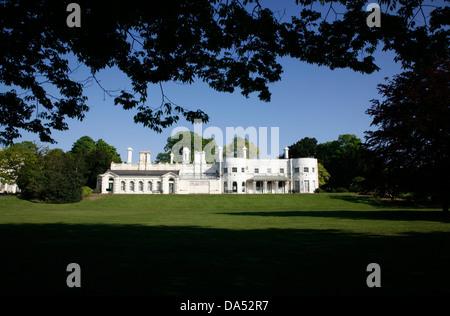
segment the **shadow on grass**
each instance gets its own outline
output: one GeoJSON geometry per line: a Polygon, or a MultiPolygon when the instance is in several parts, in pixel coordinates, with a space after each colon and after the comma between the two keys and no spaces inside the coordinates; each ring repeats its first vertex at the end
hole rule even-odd
{"type": "Polygon", "coordinates": [[[406,236],[386,237],[344,233],[336,230],[307,230],[285,229],[247,230],[240,231],[195,227],[116,225],[21,224],[17,225],[0,225],[0,244],[1,248],[0,275],[2,295],[181,295],[189,296],[200,295],[361,295],[450,294],[449,253],[450,233],[411,233],[406,236]],[[367,288],[367,265],[373,262],[381,265],[382,288],[367,288]],[[81,288],[67,288],[66,279],[70,272],[66,272],[67,265],[74,262],[81,266],[81,288]]]}
{"type": "Polygon", "coordinates": [[[277,212],[269,211],[234,212],[218,213],[217,214],[244,216],[258,216],[281,217],[310,217],[333,218],[351,219],[374,220],[414,221],[433,221],[437,222],[450,223],[450,215],[446,214],[441,211],[409,210],[386,210],[382,210],[368,211],[369,210],[355,211],[344,210],[322,211],[275,211],[277,212]]]}
{"type": "Polygon", "coordinates": [[[412,201],[399,199],[392,200],[390,199],[377,199],[371,196],[360,195],[356,194],[331,194],[328,196],[332,199],[342,200],[348,202],[365,204],[377,207],[384,208],[390,208],[394,207],[401,208],[406,208],[410,207],[417,208],[440,208],[441,206],[431,202],[427,203],[426,202],[420,203],[412,201]]]}

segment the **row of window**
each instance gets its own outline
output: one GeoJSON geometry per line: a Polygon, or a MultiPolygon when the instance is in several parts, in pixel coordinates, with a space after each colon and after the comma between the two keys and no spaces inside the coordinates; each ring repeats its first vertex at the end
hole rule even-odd
{"type": "MultiPolygon", "coordinates": [[[[139,181],[138,184],[138,191],[144,192],[144,183],[143,181],[139,181]]],[[[152,181],[148,181],[146,187],[147,191],[153,191],[153,185],[152,181]]],[[[130,181],[129,184],[129,190],[133,192],[135,191],[135,183],[134,181],[130,181]]],[[[126,191],[126,185],[125,181],[121,181],[120,187],[122,192],[126,191]]],[[[161,191],[161,183],[159,180],[156,184],[156,189],[157,191],[161,191]]]]}
{"type": "MultiPolygon", "coordinates": [[[[300,169],[301,168],[297,167],[293,169],[295,173],[300,173],[300,169]]],[[[231,172],[236,173],[234,172],[238,172],[238,168],[236,167],[232,167],[231,172]]],[[[309,172],[309,167],[304,167],[302,171],[306,173],[309,172]]],[[[279,171],[279,173],[284,174],[285,172],[284,168],[280,168],[279,171]]],[[[270,168],[268,168],[266,173],[268,174],[272,173],[272,169],[270,168]]],[[[255,168],[254,171],[254,173],[259,173],[259,168],[255,168]]],[[[228,173],[228,168],[225,167],[224,169],[224,173],[228,173]]],[[[245,172],[245,168],[241,168],[241,172],[245,172]]],[[[312,171],[313,172],[315,172],[315,168],[313,166],[312,171]]]]}

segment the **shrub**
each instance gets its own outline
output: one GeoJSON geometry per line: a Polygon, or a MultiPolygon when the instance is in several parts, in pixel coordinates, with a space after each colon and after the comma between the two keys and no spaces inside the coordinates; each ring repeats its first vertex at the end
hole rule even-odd
{"type": "Polygon", "coordinates": [[[348,189],[347,189],[343,187],[338,187],[340,188],[337,188],[333,191],[336,193],[345,193],[349,192],[348,189]]]}
{"type": "Polygon", "coordinates": [[[362,186],[365,180],[365,178],[360,176],[357,176],[352,179],[350,186],[350,188],[349,188],[351,192],[355,192],[359,193],[363,191],[363,186],[362,186]]]}
{"type": "Polygon", "coordinates": [[[82,189],[82,198],[84,198],[89,197],[93,195],[93,191],[90,187],[86,186],[83,186],[82,189]]]}
{"type": "Polygon", "coordinates": [[[96,194],[101,193],[100,189],[96,188],[94,189],[93,189],[92,193],[96,194]]]}
{"type": "Polygon", "coordinates": [[[324,190],[323,189],[319,187],[320,188],[315,189],[314,193],[323,193],[326,191],[324,190]]]}
{"type": "Polygon", "coordinates": [[[83,177],[79,170],[76,160],[69,155],[58,149],[54,149],[45,153],[41,153],[33,159],[29,159],[25,161],[18,174],[17,183],[21,189],[21,197],[33,201],[39,201],[47,203],[70,203],[79,202],[82,197],[82,189],[83,177]]]}

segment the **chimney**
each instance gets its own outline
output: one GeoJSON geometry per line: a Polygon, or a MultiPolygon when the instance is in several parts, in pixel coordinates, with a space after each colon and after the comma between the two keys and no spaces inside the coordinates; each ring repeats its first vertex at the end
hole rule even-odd
{"type": "Polygon", "coordinates": [[[130,147],[126,150],[128,151],[127,162],[128,163],[132,163],[132,153],[133,149],[130,147]]]}
{"type": "Polygon", "coordinates": [[[286,147],[284,149],[284,158],[287,159],[289,158],[289,153],[288,155],[289,149],[290,148],[286,147]]]}
{"type": "Polygon", "coordinates": [[[223,160],[223,149],[222,147],[218,147],[218,155],[217,160],[220,162],[224,161],[223,160]]]}
{"type": "Polygon", "coordinates": [[[151,162],[151,152],[149,151],[140,151],[139,158],[139,163],[146,164],[150,164],[151,162]]]}
{"type": "Polygon", "coordinates": [[[185,147],[183,147],[183,153],[182,162],[185,163],[189,163],[190,161],[190,152],[189,148],[185,147]]]}

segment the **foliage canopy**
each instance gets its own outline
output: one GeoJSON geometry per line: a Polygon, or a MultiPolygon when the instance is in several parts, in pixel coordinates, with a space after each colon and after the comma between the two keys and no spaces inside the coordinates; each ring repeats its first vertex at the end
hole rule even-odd
{"type": "Polygon", "coordinates": [[[117,0],[99,1],[81,0],[77,1],[81,8],[81,27],[70,28],[66,24],[68,2],[63,0],[5,0],[0,2],[0,52],[0,83],[9,88],[0,94],[0,142],[10,144],[21,135],[21,130],[37,133],[43,142],[54,142],[51,130],[68,130],[67,118],[83,120],[89,107],[84,91],[85,81],[76,80],[73,75],[77,69],[68,62],[72,58],[89,69],[91,76],[85,80],[97,82],[102,89],[114,98],[114,105],[137,110],[134,121],[158,132],[183,118],[192,123],[196,119],[208,120],[208,115],[201,109],[194,110],[173,103],[162,93],[161,102],[150,99],[149,86],[171,81],[187,83],[200,79],[219,92],[231,92],[238,90],[246,97],[256,92],[260,100],[270,101],[269,84],[280,80],[282,72],[279,57],[288,56],[301,61],[334,68],[347,68],[364,73],[370,73],[379,69],[372,55],[378,46],[384,50],[392,50],[403,65],[421,67],[439,58],[448,59],[448,18],[450,9],[443,5],[426,6],[422,0],[411,1],[383,0],[383,28],[369,28],[366,23],[365,1],[359,0],[296,0],[300,13],[290,19],[281,19],[277,12],[255,0],[177,0],[159,1],[117,0]],[[96,75],[103,69],[115,67],[131,80],[131,91],[122,90],[117,94],[99,84],[96,75]],[[422,23],[417,23],[415,18],[431,8],[422,23]]]}

